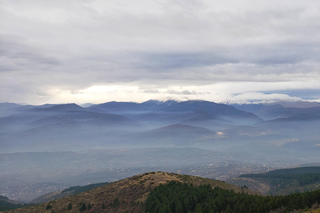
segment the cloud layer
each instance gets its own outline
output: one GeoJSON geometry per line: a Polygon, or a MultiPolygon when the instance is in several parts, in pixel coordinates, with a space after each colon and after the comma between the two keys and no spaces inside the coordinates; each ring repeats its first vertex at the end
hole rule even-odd
{"type": "Polygon", "coordinates": [[[171,0],[158,0],[154,1],[140,0],[132,2],[125,1],[73,0],[64,1],[58,0],[41,1],[37,0],[24,1],[23,0],[1,1],[0,36],[1,41],[0,52],[0,101],[36,103],[59,102],[97,103],[111,100],[134,101],[170,98],[183,99],[204,99],[214,101],[222,101],[226,100],[241,101],[256,99],[266,100],[282,98],[295,100],[299,99],[320,100],[320,51],[320,2],[316,0],[297,1],[285,0],[280,2],[272,0],[242,1],[229,0],[225,1],[171,0]]]}

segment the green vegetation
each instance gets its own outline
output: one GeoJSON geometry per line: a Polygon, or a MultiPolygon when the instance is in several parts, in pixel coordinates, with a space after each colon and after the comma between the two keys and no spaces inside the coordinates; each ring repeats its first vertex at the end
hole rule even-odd
{"type": "Polygon", "coordinates": [[[4,200],[8,201],[10,199],[8,197],[0,195],[0,200],[4,200]]]}
{"type": "Polygon", "coordinates": [[[239,176],[241,177],[246,177],[255,179],[260,178],[267,178],[271,180],[272,184],[273,185],[277,185],[281,184],[281,185],[290,183],[294,183],[294,184],[299,186],[303,186],[315,183],[320,181],[320,167],[301,167],[303,168],[283,169],[271,171],[267,173],[261,174],[249,174],[239,176]]]}
{"type": "Polygon", "coordinates": [[[20,208],[26,205],[20,204],[16,204],[2,200],[0,200],[0,211],[4,211],[13,209],[20,208]]]}
{"type": "Polygon", "coordinates": [[[30,206],[30,204],[22,204],[22,203],[20,204],[16,203],[13,201],[9,199],[7,198],[9,197],[3,196],[0,195],[0,211],[4,211],[13,209],[20,208],[24,206],[30,206]]]}
{"type": "Polygon", "coordinates": [[[113,202],[113,204],[112,202],[113,207],[118,207],[120,204],[119,198],[116,197],[113,202]]]}
{"type": "Polygon", "coordinates": [[[46,208],[46,210],[52,209],[52,207],[49,203],[46,208]]]}
{"type": "Polygon", "coordinates": [[[81,203],[80,206],[79,211],[81,212],[86,210],[87,208],[85,204],[83,203],[81,203]]]}
{"type": "Polygon", "coordinates": [[[72,205],[73,204],[69,203],[67,209],[70,210],[72,209],[72,205]]]}
{"type": "MultiPolygon", "coordinates": [[[[125,212],[138,213],[145,212],[146,208],[146,200],[148,195],[153,189],[161,184],[166,184],[172,181],[182,182],[196,186],[209,184],[211,188],[218,187],[230,190],[232,189],[237,192],[246,192],[251,193],[250,190],[244,190],[239,187],[222,182],[199,177],[162,172],[150,172],[111,183],[86,192],[41,204],[28,208],[24,208],[11,211],[9,213],[24,213],[47,212],[53,211],[57,213],[86,212],[125,212]],[[47,204],[52,206],[51,210],[46,210],[47,204]],[[139,181],[143,181],[142,185],[139,181]]],[[[205,212],[206,209],[200,204],[194,207],[194,212],[205,212]]],[[[176,208],[183,210],[184,208],[184,202],[176,208]]],[[[164,212],[170,212],[166,206],[164,212]]]]}
{"type": "Polygon", "coordinates": [[[153,212],[158,213],[165,212],[169,213],[188,212],[195,212],[199,213],[206,212],[210,213],[215,212],[243,213],[250,212],[268,212],[272,210],[281,210],[281,212],[288,212],[301,209],[308,209],[315,203],[320,202],[320,190],[302,193],[296,193],[284,196],[267,196],[251,195],[243,193],[236,193],[232,190],[228,190],[217,187],[213,189],[210,185],[193,186],[192,184],[181,183],[172,181],[167,184],[163,185],[162,184],[155,188],[149,195],[146,201],[146,212],[153,212]]]}
{"type": "Polygon", "coordinates": [[[266,173],[258,174],[246,174],[239,177],[228,180],[229,183],[244,187],[244,185],[250,189],[261,193],[265,195],[286,195],[291,193],[311,191],[316,189],[320,189],[320,167],[301,167],[297,168],[285,169],[274,170],[266,173]]]}

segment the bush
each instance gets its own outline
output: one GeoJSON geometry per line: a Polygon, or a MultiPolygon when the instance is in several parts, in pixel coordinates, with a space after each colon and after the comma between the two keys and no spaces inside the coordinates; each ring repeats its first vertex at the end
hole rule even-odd
{"type": "Polygon", "coordinates": [[[113,207],[118,207],[120,204],[119,198],[115,198],[113,202],[113,207]]]}
{"type": "Polygon", "coordinates": [[[67,209],[70,210],[72,209],[72,205],[73,204],[69,203],[67,209]]]}
{"type": "Polygon", "coordinates": [[[85,204],[82,204],[80,208],[79,207],[79,211],[85,211],[87,209],[85,204]]]}

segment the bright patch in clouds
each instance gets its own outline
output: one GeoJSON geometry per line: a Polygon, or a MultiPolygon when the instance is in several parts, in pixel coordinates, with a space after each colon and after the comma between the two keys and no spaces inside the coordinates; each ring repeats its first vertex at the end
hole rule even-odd
{"type": "Polygon", "coordinates": [[[188,100],[208,100],[218,102],[223,102],[227,101],[231,103],[262,102],[268,102],[281,100],[294,101],[301,101],[302,98],[279,93],[267,93],[274,90],[284,90],[289,86],[285,83],[247,82],[228,82],[224,83],[220,83],[209,85],[187,86],[179,86],[157,87],[153,88],[133,86],[128,85],[92,86],[88,88],[74,91],[66,90],[52,90],[45,95],[50,97],[51,94],[60,94],[53,97],[57,99],[46,100],[50,102],[57,102],[62,103],[71,99],[78,103],[83,103],[87,102],[96,103],[100,103],[110,101],[129,101],[142,102],[146,100],[153,99],[163,100],[172,99],[183,101],[188,100]],[[257,90],[257,85],[259,86],[257,90]]]}

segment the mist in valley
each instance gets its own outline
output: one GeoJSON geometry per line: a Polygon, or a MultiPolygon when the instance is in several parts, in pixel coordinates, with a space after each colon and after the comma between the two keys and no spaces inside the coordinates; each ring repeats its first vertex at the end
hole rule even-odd
{"type": "Polygon", "coordinates": [[[257,1],[243,2],[234,0],[226,1],[98,1],[37,1],[24,1],[1,1],[0,12],[0,195],[16,201],[30,202],[41,195],[75,186],[114,181],[151,171],[163,171],[204,177],[227,182],[243,174],[267,172],[274,169],[315,165],[320,166],[320,85],[319,36],[320,0],[298,1],[257,1]]]}
{"type": "Polygon", "coordinates": [[[227,105],[204,101],[187,101],[183,102],[169,101],[148,101],[143,103],[123,102],[112,102],[84,107],[74,104],[30,106],[1,104],[0,133],[1,148],[0,161],[0,193],[14,199],[27,202],[43,194],[70,186],[118,180],[132,175],[150,171],[167,171],[201,176],[216,179],[225,180],[246,173],[264,172],[273,169],[319,162],[320,136],[318,129],[320,122],[320,106],[305,107],[285,107],[278,103],[261,105],[227,105]]]}

